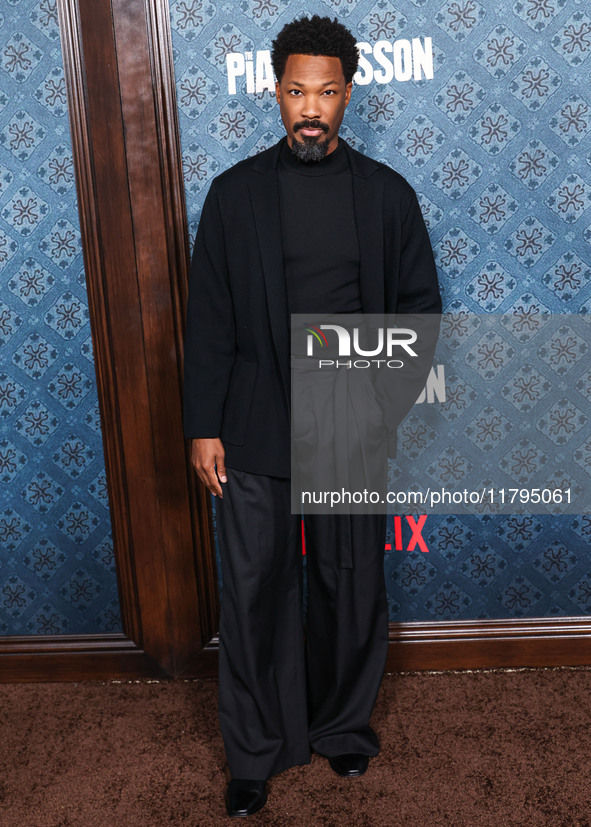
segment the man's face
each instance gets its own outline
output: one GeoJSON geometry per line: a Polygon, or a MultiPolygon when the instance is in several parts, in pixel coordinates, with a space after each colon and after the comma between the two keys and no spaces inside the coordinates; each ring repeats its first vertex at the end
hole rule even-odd
{"type": "Polygon", "coordinates": [[[287,135],[288,144],[302,160],[318,160],[336,149],[338,142],[338,131],[351,96],[352,82],[346,84],[339,57],[335,57],[295,54],[288,57],[281,83],[276,82],[276,96],[287,135]]]}

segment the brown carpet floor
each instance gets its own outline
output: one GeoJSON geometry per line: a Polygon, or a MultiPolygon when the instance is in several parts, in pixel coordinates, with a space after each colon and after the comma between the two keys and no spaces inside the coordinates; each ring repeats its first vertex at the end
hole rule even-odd
{"type": "Polygon", "coordinates": [[[4,827],[160,827],[164,825],[321,825],[394,827],[542,825],[580,827],[591,824],[591,668],[498,671],[386,674],[372,721],[383,746],[364,777],[347,780],[333,774],[324,758],[314,755],[310,765],[293,768],[268,781],[269,802],[259,814],[240,820],[226,817],[223,801],[226,780],[223,748],[217,722],[217,682],[211,679],[172,682],[0,684],[0,824],[4,827]]]}

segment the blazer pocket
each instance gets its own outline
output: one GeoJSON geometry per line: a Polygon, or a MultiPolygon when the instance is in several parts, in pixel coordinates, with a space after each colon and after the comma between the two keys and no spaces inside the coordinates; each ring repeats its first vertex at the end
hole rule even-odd
{"type": "Polygon", "coordinates": [[[225,402],[221,434],[221,439],[235,445],[244,445],[247,427],[255,388],[255,383],[258,367],[256,363],[238,361],[234,366],[231,374],[229,387],[225,402]]]}

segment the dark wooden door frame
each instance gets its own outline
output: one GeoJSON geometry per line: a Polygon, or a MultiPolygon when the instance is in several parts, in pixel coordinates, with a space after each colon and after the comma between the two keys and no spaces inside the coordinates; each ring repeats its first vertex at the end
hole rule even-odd
{"type": "Polygon", "coordinates": [[[0,671],[4,680],[79,680],[84,678],[193,675],[214,669],[207,647],[217,627],[218,605],[216,572],[208,497],[195,486],[182,433],[181,408],[182,343],[188,260],[188,245],[167,1],[163,0],[58,0],[79,208],[121,610],[123,634],[0,638],[0,671]]]}
{"type": "MultiPolygon", "coordinates": [[[[21,636],[0,638],[0,681],[30,681],[214,675],[217,667],[218,587],[209,498],[195,483],[181,429],[182,344],[189,252],[170,30],[167,0],[57,0],[67,85],[74,158],[115,551],[123,633],[107,635],[21,636]]],[[[591,663],[591,621],[585,617],[391,624],[388,669],[445,669],[510,666],[575,665],[591,663]]]]}

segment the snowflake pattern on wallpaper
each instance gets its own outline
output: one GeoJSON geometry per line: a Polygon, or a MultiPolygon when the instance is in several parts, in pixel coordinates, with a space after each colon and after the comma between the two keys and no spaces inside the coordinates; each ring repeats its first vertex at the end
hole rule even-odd
{"type": "Polygon", "coordinates": [[[67,110],[66,92],[55,0],[20,0],[2,8],[0,27],[0,635],[73,634],[120,631],[121,626],[92,351],[67,110]]]}
{"type": "MultiPolygon", "coordinates": [[[[587,3],[576,0],[522,0],[498,5],[471,0],[402,0],[394,5],[385,1],[311,0],[305,12],[340,17],[360,41],[433,38],[434,79],[356,86],[340,134],[356,148],[398,170],[416,188],[436,255],[445,310],[508,313],[533,306],[553,313],[588,312],[591,305],[591,88],[588,81],[591,50],[591,17],[587,3]]],[[[391,620],[415,620],[574,615],[591,612],[590,517],[471,516],[429,517],[424,530],[430,553],[387,551],[385,562],[391,620]]],[[[212,177],[243,158],[269,146],[285,134],[271,93],[247,94],[245,79],[239,77],[236,96],[228,96],[224,60],[228,51],[249,52],[270,48],[273,37],[297,12],[281,0],[245,0],[235,6],[198,0],[170,0],[171,19],[189,226],[193,239],[203,201],[212,177]]],[[[533,366],[517,365],[510,381],[492,389],[488,403],[478,408],[479,391],[449,374],[443,416],[471,441],[477,440],[484,421],[494,420],[504,429],[516,414],[528,416],[528,387],[543,407],[547,378],[535,375],[533,366]]],[[[419,462],[451,468],[457,457],[409,417],[401,431],[419,462]]],[[[575,407],[584,410],[589,398],[578,394],[575,407]]],[[[495,450],[490,438],[480,446],[483,451],[495,450]]]]}

